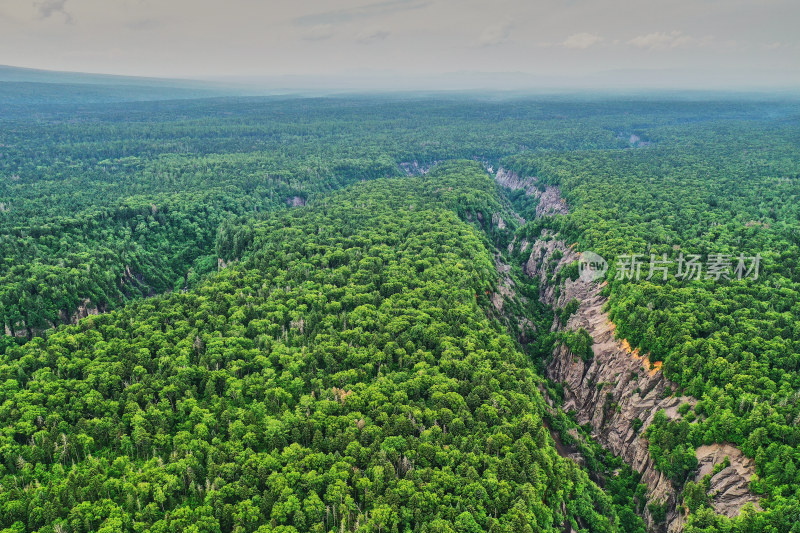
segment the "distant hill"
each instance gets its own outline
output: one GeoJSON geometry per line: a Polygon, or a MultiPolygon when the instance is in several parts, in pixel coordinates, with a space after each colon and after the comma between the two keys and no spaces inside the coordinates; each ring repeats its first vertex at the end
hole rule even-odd
{"type": "Polygon", "coordinates": [[[239,95],[246,94],[241,89],[212,82],[123,76],[40,70],[0,65],[0,104],[11,106],[81,104],[186,99],[239,95]]]}

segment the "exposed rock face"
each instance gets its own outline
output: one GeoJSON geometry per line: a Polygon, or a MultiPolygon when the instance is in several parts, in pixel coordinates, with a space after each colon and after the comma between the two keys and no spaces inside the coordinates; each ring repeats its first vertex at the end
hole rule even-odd
{"type": "Polygon", "coordinates": [[[4,324],[4,335],[11,336],[19,338],[27,337],[27,325],[23,322],[19,322],[14,325],[13,331],[9,324],[4,324]]]}
{"type": "Polygon", "coordinates": [[[536,216],[539,217],[548,215],[563,214],[567,214],[568,210],[566,202],[561,196],[559,188],[554,186],[546,186],[545,191],[539,195],[539,203],[536,209],[536,216]]]}
{"type": "Polygon", "coordinates": [[[46,327],[32,326],[27,324],[25,320],[18,320],[15,324],[2,323],[2,334],[22,339],[25,338],[29,339],[35,337],[45,335],[50,328],[54,329],[63,324],[77,324],[78,321],[91,315],[96,315],[106,312],[106,305],[97,306],[93,305],[90,299],[83,299],[75,311],[71,313],[67,310],[61,309],[57,320],[45,322],[46,327]]]}
{"type": "Polygon", "coordinates": [[[286,199],[286,204],[291,207],[300,207],[306,205],[306,199],[300,196],[293,196],[286,199]]]}
{"type": "Polygon", "coordinates": [[[660,371],[650,369],[646,358],[640,357],[621,341],[614,338],[614,327],[602,309],[605,299],[600,293],[601,288],[598,284],[578,279],[574,281],[567,279],[556,298],[556,287],[548,281],[552,275],[579,258],[579,254],[567,247],[563,241],[553,240],[534,242],[530,257],[525,266],[526,274],[540,278],[540,297],[543,302],[556,308],[561,308],[575,298],[581,302],[576,313],[570,317],[565,325],[554,323],[554,328],[564,327],[575,330],[582,327],[593,337],[594,358],[586,363],[563,346],[556,347],[552,361],[547,368],[548,377],[565,385],[565,411],[576,411],[578,424],[590,423],[594,431],[594,437],[605,447],[621,457],[634,469],[643,474],[642,481],[648,486],[650,501],[668,504],[667,526],[656,524],[645,510],[645,518],[651,530],[680,531],[683,517],[678,513],[674,488],[668,478],[656,470],[650,456],[647,443],[634,428],[634,420],[639,419],[644,423],[640,431],[647,427],[658,410],[662,408],[672,413],[686,398],[664,398],[664,389],[668,385],[660,371]],[[563,254],[560,259],[553,259],[557,250],[563,254]]]}
{"type": "Polygon", "coordinates": [[[651,141],[642,140],[640,136],[634,133],[629,134],[620,132],[616,135],[618,139],[626,139],[629,144],[629,148],[642,148],[652,145],[651,141]]]}
{"type": "MultiPolygon", "coordinates": [[[[547,422],[544,422],[545,427],[547,428],[553,438],[554,443],[557,453],[562,457],[568,458],[581,466],[585,466],[585,460],[583,456],[580,452],[577,447],[565,445],[561,439],[558,432],[552,430],[547,422]]],[[[569,432],[574,436],[573,429],[569,432]]]]}
{"type": "Polygon", "coordinates": [[[94,306],[89,299],[84,299],[75,312],[73,312],[68,321],[64,321],[71,324],[76,324],[78,321],[91,315],[97,315],[102,311],[98,307],[94,306]]]}
{"type": "Polygon", "coordinates": [[[538,198],[541,193],[537,187],[536,184],[538,180],[536,177],[530,177],[520,178],[514,171],[508,171],[501,167],[500,167],[495,176],[495,181],[502,186],[515,190],[525,190],[527,196],[533,195],[538,198]]]}
{"type": "MultiPolygon", "coordinates": [[[[591,424],[594,436],[605,447],[621,457],[634,469],[642,473],[642,482],[648,486],[650,502],[667,503],[666,523],[656,524],[647,510],[644,517],[651,531],[681,532],[685,519],[678,509],[676,489],[665,475],[656,470],[648,449],[648,443],[640,435],[651,423],[657,411],[663,409],[670,418],[678,417],[678,407],[683,403],[695,404],[695,399],[688,397],[665,396],[666,388],[677,389],[662,374],[659,361],[651,364],[648,358],[631,349],[627,342],[614,337],[615,327],[602,308],[607,299],[600,294],[603,285],[581,279],[564,281],[558,292],[551,280],[561,269],[581,256],[563,242],[545,235],[533,244],[531,254],[524,266],[525,273],[540,278],[540,300],[555,308],[561,308],[575,298],[580,302],[578,310],[562,325],[557,317],[552,329],[585,329],[593,338],[593,360],[586,362],[575,356],[564,346],[558,346],[547,369],[548,378],[565,384],[565,411],[576,411],[578,424],[591,424]],[[641,428],[636,431],[634,423],[641,420],[641,428]]],[[[700,480],[727,456],[732,464],[712,478],[711,488],[712,502],[716,511],[731,517],[737,515],[744,504],[758,500],[747,488],[754,471],[752,462],[737,449],[728,445],[701,446],[697,451],[700,468],[695,480],[700,480]]]]}
{"type": "Polygon", "coordinates": [[[143,294],[149,297],[155,296],[156,294],[152,287],[147,284],[144,276],[140,273],[135,271],[128,265],[126,265],[124,272],[119,282],[123,292],[128,298],[130,296],[125,289],[129,285],[136,286],[143,294]]]}
{"type": "MultiPolygon", "coordinates": [[[[650,455],[647,441],[640,436],[652,422],[656,413],[663,409],[669,418],[678,418],[678,406],[684,403],[695,405],[696,399],[667,395],[665,391],[678,389],[663,376],[660,361],[653,362],[630,347],[627,341],[614,338],[615,327],[602,308],[607,300],[601,293],[603,285],[593,281],[565,279],[558,288],[553,281],[561,269],[579,259],[581,255],[563,242],[545,232],[532,246],[530,255],[523,268],[526,274],[540,279],[540,301],[558,310],[574,299],[580,302],[578,309],[563,325],[557,316],[551,329],[587,330],[593,340],[593,358],[589,362],[576,357],[563,345],[557,347],[546,370],[549,378],[565,385],[564,410],[576,412],[578,424],[591,424],[593,435],[604,447],[621,457],[634,469],[641,473],[651,502],[667,505],[666,522],[656,524],[648,509],[644,515],[649,530],[669,533],[682,531],[685,520],[677,502],[676,488],[668,478],[657,470],[650,455]]],[[[751,502],[757,504],[758,498],[749,491],[749,483],[755,471],[753,461],[742,454],[740,450],[728,444],[714,444],[696,449],[699,468],[694,481],[699,481],[727,458],[731,464],[711,477],[709,496],[715,511],[730,517],[738,515],[744,505],[751,502]]],[[[539,200],[536,211],[536,217],[568,213],[568,208],[557,187],[549,186],[542,188],[536,177],[522,177],[500,167],[495,177],[496,183],[514,190],[522,190],[539,200]]],[[[528,249],[529,243],[524,240],[520,245],[521,254],[528,249]]],[[[515,241],[509,247],[509,253],[513,252],[515,241]]]]}
{"type": "MultiPolygon", "coordinates": [[[[527,305],[529,300],[524,296],[517,293],[517,285],[511,273],[511,266],[503,261],[502,255],[495,253],[495,268],[499,276],[496,290],[490,293],[489,297],[493,307],[492,316],[509,325],[510,320],[516,321],[516,327],[508,329],[516,332],[517,339],[521,344],[526,344],[532,340],[530,333],[537,331],[536,325],[526,317],[514,316],[506,305],[507,301],[527,305]]],[[[545,400],[549,398],[544,394],[545,400]]]]}
{"type": "Polygon", "coordinates": [[[516,297],[515,288],[515,284],[509,274],[511,267],[510,265],[504,263],[499,255],[495,255],[495,267],[500,276],[497,289],[497,292],[492,293],[491,300],[497,311],[503,311],[504,298],[512,299],[516,297]]]}
{"type": "Polygon", "coordinates": [[[559,214],[565,214],[569,211],[566,202],[561,196],[560,189],[555,186],[546,186],[541,190],[537,177],[520,177],[514,172],[508,171],[501,167],[497,172],[495,176],[495,181],[499,184],[513,190],[524,190],[527,196],[532,196],[539,200],[536,210],[537,217],[559,214]]]}
{"type": "Polygon", "coordinates": [[[714,467],[728,459],[730,464],[711,477],[709,494],[713,496],[711,500],[712,505],[716,512],[730,517],[737,516],[744,505],[751,502],[759,509],[757,496],[749,492],[748,485],[755,471],[754,461],[746,456],[738,449],[728,444],[701,445],[696,451],[699,465],[696,480],[701,480],[706,474],[713,474],[714,467]]]}
{"type": "Polygon", "coordinates": [[[421,164],[415,160],[413,161],[402,162],[398,164],[404,172],[409,176],[418,176],[427,174],[433,166],[440,162],[438,160],[426,164],[424,163],[421,164]]]}

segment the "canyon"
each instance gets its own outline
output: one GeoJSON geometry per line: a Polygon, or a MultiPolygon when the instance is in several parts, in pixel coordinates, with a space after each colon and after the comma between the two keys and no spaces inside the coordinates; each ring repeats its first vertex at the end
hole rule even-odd
{"type": "MultiPolygon", "coordinates": [[[[604,309],[607,298],[601,293],[606,282],[558,276],[563,269],[581,259],[581,253],[554,234],[545,229],[533,243],[524,242],[519,252],[524,258],[523,271],[527,276],[539,278],[539,301],[556,310],[560,310],[573,300],[579,301],[578,309],[562,324],[557,313],[550,331],[583,329],[591,335],[593,357],[588,361],[576,356],[563,344],[558,342],[546,367],[546,378],[564,385],[564,401],[562,407],[567,412],[574,411],[579,425],[589,424],[593,438],[641,474],[642,483],[648,486],[648,500],[666,508],[665,520],[657,520],[647,508],[642,512],[649,530],[660,533],[674,533],[682,530],[685,520],[679,494],[682,487],[676,487],[668,477],[656,469],[644,433],[658,411],[662,410],[671,419],[679,417],[678,407],[683,404],[695,405],[695,398],[672,394],[679,388],[664,376],[660,361],[653,361],[614,334],[616,329],[604,309]]],[[[698,471],[692,480],[699,482],[710,474],[709,501],[716,512],[730,517],[738,515],[744,505],[752,502],[758,509],[758,497],[749,490],[749,483],[755,471],[754,462],[734,446],[722,443],[697,447],[698,471]]],[[[511,189],[524,189],[527,195],[539,201],[537,216],[568,212],[558,187],[541,185],[535,177],[522,177],[501,168],[495,176],[496,183],[511,189]]]]}

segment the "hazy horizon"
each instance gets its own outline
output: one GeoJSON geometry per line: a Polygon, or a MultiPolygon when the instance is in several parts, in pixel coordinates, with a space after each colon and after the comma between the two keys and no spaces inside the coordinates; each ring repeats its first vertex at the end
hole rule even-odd
{"type": "Polygon", "coordinates": [[[527,89],[564,87],[714,89],[792,89],[800,86],[800,38],[792,25],[800,18],[800,4],[787,0],[676,1],[670,4],[611,0],[601,2],[541,0],[536,2],[502,1],[489,4],[474,1],[428,0],[365,0],[257,3],[250,0],[231,0],[225,7],[209,2],[126,0],[114,5],[96,0],[17,0],[0,7],[0,64],[37,69],[163,78],[209,80],[262,86],[327,84],[330,88],[399,89],[527,89]]]}

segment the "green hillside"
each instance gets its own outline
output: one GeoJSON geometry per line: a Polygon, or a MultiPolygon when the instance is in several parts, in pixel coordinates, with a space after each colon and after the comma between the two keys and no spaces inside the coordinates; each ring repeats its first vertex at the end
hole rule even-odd
{"type": "Polygon", "coordinates": [[[0,417],[4,422],[0,444],[0,526],[20,531],[65,526],[71,531],[149,530],[154,531],[323,531],[335,529],[370,531],[562,531],[567,523],[593,532],[621,530],[612,501],[573,463],[557,455],[541,419],[543,404],[531,365],[512,339],[487,319],[485,291],[493,287],[497,277],[485,234],[460,216],[489,218],[499,206],[493,183],[477,164],[443,165],[427,177],[376,181],[349,188],[309,207],[286,211],[249,226],[242,259],[190,292],[151,299],[9,350],[0,360],[0,417]]]}
{"type": "Polygon", "coordinates": [[[0,81],[0,277],[0,533],[128,531],[469,531],[663,532],[667,513],[685,533],[800,532],[800,270],[800,106],[795,100],[710,94],[635,97],[420,94],[323,98],[196,98],[169,84],[142,88],[99,78],[70,90],[71,79],[0,81]],[[603,381],[589,376],[581,387],[595,398],[601,424],[585,424],[566,401],[570,386],[547,373],[558,349],[568,367],[585,369],[598,360],[592,347],[625,340],[656,364],[648,370],[670,384],[651,402],[673,402],[668,412],[615,429],[642,450],[636,473],[598,433],[619,408],[612,395],[624,381],[637,401],[647,394],[611,361],[603,381]],[[563,329],[582,306],[577,299],[549,308],[539,297],[550,286],[554,301],[580,273],[577,260],[555,271],[559,259],[594,250],[610,261],[595,314],[618,336],[594,339],[586,329],[563,329]],[[751,467],[740,487],[751,503],[726,517],[715,511],[715,499],[729,496],[698,475],[699,446],[732,447],[751,467]],[[758,279],[674,277],[680,254],[762,257],[758,279]],[[642,279],[617,278],[619,254],[642,254],[642,279]],[[645,279],[650,255],[670,261],[670,280],[645,279]],[[531,251],[557,244],[549,263],[531,278],[531,251]],[[673,487],[670,502],[651,491],[661,479],[673,487]],[[542,211],[542,192],[564,209],[542,211]],[[515,191],[492,180],[501,167],[515,191]]]}

